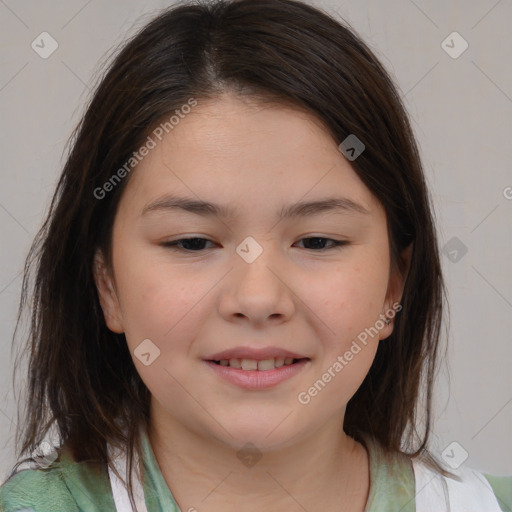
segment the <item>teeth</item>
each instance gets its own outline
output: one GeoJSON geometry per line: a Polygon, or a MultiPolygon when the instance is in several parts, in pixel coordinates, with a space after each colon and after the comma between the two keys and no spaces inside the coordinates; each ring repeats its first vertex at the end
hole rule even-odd
{"type": "Polygon", "coordinates": [[[263,371],[267,370],[271,370],[275,368],[275,366],[274,359],[267,359],[269,360],[265,360],[259,361],[257,365],[258,369],[259,370],[263,370],[263,371]]]}
{"type": "Polygon", "coordinates": [[[263,371],[272,370],[283,366],[292,364],[294,360],[293,358],[287,358],[279,357],[277,358],[258,361],[249,359],[226,359],[219,361],[219,365],[227,367],[228,366],[234,368],[246,370],[256,370],[263,371]]]}
{"type": "Polygon", "coordinates": [[[242,369],[245,370],[257,370],[258,368],[258,362],[255,360],[246,359],[242,359],[241,364],[242,369]]]}

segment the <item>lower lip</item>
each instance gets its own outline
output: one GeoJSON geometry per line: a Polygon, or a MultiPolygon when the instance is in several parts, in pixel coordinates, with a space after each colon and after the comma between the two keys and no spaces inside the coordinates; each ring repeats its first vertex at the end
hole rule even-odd
{"type": "Polygon", "coordinates": [[[300,372],[310,360],[308,359],[303,359],[292,365],[287,365],[271,370],[244,370],[221,365],[208,361],[204,361],[216,374],[225,380],[242,388],[254,390],[270,388],[277,385],[282,382],[291,378],[300,372]]]}

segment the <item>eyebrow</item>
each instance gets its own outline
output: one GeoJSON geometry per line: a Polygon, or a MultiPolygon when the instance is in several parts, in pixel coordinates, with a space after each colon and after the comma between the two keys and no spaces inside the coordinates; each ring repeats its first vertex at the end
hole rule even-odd
{"type": "MultiPolygon", "coordinates": [[[[239,214],[234,208],[223,205],[218,205],[210,202],[172,195],[167,195],[151,202],[146,205],[141,212],[141,217],[151,212],[166,211],[184,211],[205,217],[210,216],[216,216],[220,218],[234,218],[239,214]]],[[[277,213],[278,219],[303,217],[325,213],[336,213],[369,215],[371,212],[366,208],[360,204],[350,199],[342,197],[331,197],[323,199],[305,202],[305,201],[285,206],[277,213]]]]}

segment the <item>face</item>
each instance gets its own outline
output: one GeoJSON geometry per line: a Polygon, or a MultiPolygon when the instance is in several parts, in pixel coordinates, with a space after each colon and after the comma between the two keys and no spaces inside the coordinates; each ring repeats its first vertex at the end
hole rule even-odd
{"type": "Polygon", "coordinates": [[[262,448],[283,445],[317,431],[330,421],[342,422],[346,404],[366,377],[380,341],[392,334],[393,322],[386,326],[382,319],[400,299],[404,281],[390,270],[390,254],[385,212],[338,149],[337,144],[317,120],[307,114],[281,106],[262,106],[228,96],[213,101],[201,102],[175,126],[137,166],[121,198],[113,229],[113,274],[108,273],[99,252],[96,257],[95,276],[107,325],[113,332],[124,332],[136,369],[152,394],[151,416],[237,448],[249,441],[262,448]]]}

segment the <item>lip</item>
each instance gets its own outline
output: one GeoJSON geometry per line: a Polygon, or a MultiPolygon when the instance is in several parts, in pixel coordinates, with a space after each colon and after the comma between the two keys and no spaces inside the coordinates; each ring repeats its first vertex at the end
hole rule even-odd
{"type": "Polygon", "coordinates": [[[225,350],[214,354],[203,359],[205,361],[218,361],[226,359],[250,359],[260,361],[267,359],[280,358],[280,357],[298,359],[309,359],[307,356],[292,352],[276,347],[259,347],[259,348],[243,346],[225,350]]]}
{"type": "Polygon", "coordinates": [[[247,390],[261,390],[275,386],[297,375],[303,370],[305,366],[311,363],[310,359],[304,358],[293,364],[280,367],[273,370],[259,371],[261,370],[246,370],[219,365],[210,360],[204,360],[205,364],[211,368],[217,376],[230,383],[247,390]]]}

